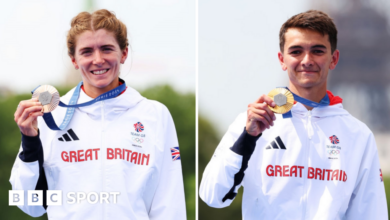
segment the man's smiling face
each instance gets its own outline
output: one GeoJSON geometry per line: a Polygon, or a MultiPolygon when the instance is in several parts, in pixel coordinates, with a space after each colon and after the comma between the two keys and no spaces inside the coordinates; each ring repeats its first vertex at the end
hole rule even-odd
{"type": "Polygon", "coordinates": [[[309,89],[313,87],[322,88],[322,87],[326,88],[327,77],[329,69],[334,69],[338,61],[340,51],[336,50],[332,53],[328,35],[323,35],[320,33],[309,29],[295,28],[289,28],[285,34],[285,44],[283,53],[279,52],[278,57],[283,70],[288,72],[290,82],[296,87],[309,89]]]}

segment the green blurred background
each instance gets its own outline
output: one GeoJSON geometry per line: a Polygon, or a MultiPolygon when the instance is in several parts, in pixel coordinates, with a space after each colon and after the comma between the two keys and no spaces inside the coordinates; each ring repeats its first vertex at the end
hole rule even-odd
{"type": "MultiPolygon", "coordinates": [[[[196,184],[195,169],[195,98],[194,94],[190,93],[183,94],[175,91],[172,87],[165,85],[161,85],[152,87],[141,92],[142,95],[149,99],[156,100],[167,106],[174,120],[179,141],[184,182],[187,211],[187,220],[195,220],[195,204],[196,200],[195,189],[196,184]]],[[[14,95],[10,94],[6,96],[0,96],[0,147],[1,151],[0,158],[0,207],[2,207],[0,214],[0,219],[13,220],[15,219],[22,220],[34,219],[15,206],[8,206],[8,191],[12,189],[9,181],[11,169],[19,149],[21,134],[14,120],[14,113],[19,102],[31,98],[31,94],[14,95]]],[[[58,88],[61,95],[63,95],[71,88],[58,88]]],[[[47,219],[46,213],[45,215],[36,219],[47,219]]]]}

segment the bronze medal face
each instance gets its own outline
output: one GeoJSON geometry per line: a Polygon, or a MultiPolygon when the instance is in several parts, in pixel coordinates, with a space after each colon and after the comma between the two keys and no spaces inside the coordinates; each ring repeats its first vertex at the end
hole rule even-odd
{"type": "Polygon", "coordinates": [[[39,102],[41,103],[43,107],[42,112],[47,113],[52,111],[59,105],[60,97],[59,93],[58,92],[53,86],[47,85],[42,85],[33,92],[32,98],[38,98],[39,102]]]}
{"type": "Polygon", "coordinates": [[[268,106],[272,111],[279,114],[283,114],[289,111],[290,111],[293,106],[294,102],[294,98],[291,92],[288,90],[284,88],[277,88],[272,90],[271,90],[268,96],[273,99],[276,105],[274,108],[270,106],[268,106]]]}

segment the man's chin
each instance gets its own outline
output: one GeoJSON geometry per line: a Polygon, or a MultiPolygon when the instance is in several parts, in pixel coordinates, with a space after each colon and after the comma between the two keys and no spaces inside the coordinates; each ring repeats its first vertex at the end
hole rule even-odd
{"type": "Polygon", "coordinates": [[[302,80],[304,81],[300,81],[296,86],[302,88],[308,89],[318,86],[318,82],[311,80],[302,80]]]}

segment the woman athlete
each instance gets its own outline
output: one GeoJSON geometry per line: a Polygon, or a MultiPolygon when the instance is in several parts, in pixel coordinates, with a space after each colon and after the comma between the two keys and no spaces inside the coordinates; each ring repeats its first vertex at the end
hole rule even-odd
{"type": "MultiPolygon", "coordinates": [[[[77,104],[84,103],[97,99],[95,103],[75,109],[73,116],[68,125],[61,130],[51,130],[43,120],[42,105],[37,99],[21,101],[14,116],[22,135],[21,147],[12,170],[10,182],[13,190],[23,190],[25,197],[24,205],[18,206],[26,213],[34,217],[43,215],[46,211],[49,219],[181,219],[186,219],[183,183],[177,136],[172,118],[166,107],[160,103],[145,98],[132,88],[125,86],[125,82],[119,78],[120,66],[126,61],[128,54],[127,28],[113,13],[103,9],[92,13],[83,12],[73,18],[67,38],[68,53],[75,68],[80,71],[82,78],[82,85],[73,89],[60,99],[63,103],[69,104],[79,89],[80,94],[76,100],[77,104]],[[28,190],[42,190],[42,205],[34,206],[28,204],[28,190]],[[120,94],[104,100],[104,94],[120,94]],[[63,203],[58,205],[58,199],[63,203]],[[53,194],[53,190],[60,190],[53,194]],[[124,91],[118,92],[121,87],[124,91]],[[54,205],[48,204],[57,201],[54,205]]],[[[50,114],[58,124],[62,121],[67,113],[67,108],[58,107],[50,114]]]]}

